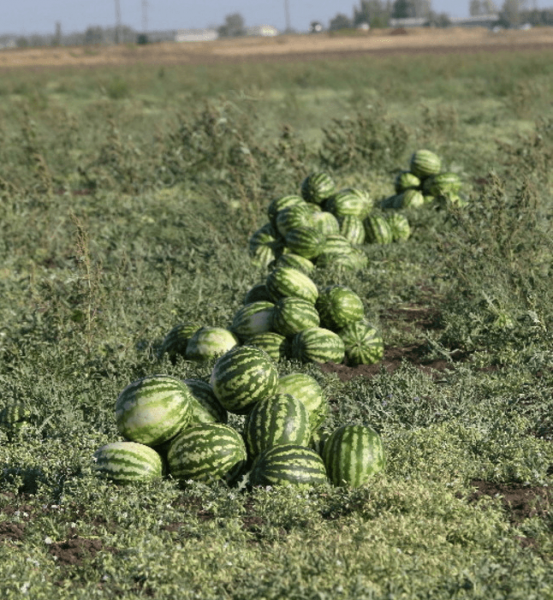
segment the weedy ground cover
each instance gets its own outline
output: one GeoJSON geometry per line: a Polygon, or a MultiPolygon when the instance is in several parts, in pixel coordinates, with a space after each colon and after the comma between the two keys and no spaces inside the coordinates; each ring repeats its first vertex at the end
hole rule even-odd
{"type": "Polygon", "coordinates": [[[546,52],[481,56],[411,57],[223,67],[136,67],[118,70],[16,72],[3,75],[0,99],[0,407],[23,400],[32,413],[27,427],[16,436],[0,430],[0,594],[7,598],[336,598],[545,598],[553,596],[551,485],[553,458],[551,237],[553,126],[549,117],[553,67],[546,52]],[[281,374],[298,370],[315,376],[331,399],[330,429],[344,422],[369,424],[382,434],[388,457],[387,471],[363,489],[237,491],[216,483],[179,486],[168,480],[145,486],[118,487],[94,477],[90,457],[100,445],[118,439],[114,415],[115,397],[129,382],[152,372],[206,379],[212,365],[156,358],[162,338],[174,324],[187,320],[226,327],[249,288],[264,277],[249,262],[246,239],[266,220],[265,207],[276,195],[297,192],[302,178],[316,167],[329,170],[341,186],[360,185],[378,199],[392,194],[394,173],[406,167],[412,150],[430,147],[463,179],[470,207],[410,210],[414,236],[404,244],[364,247],[370,265],[361,272],[317,271],[315,282],[347,284],[363,298],[368,316],[381,326],[387,350],[382,365],[356,368],[281,363],[281,374]]]}

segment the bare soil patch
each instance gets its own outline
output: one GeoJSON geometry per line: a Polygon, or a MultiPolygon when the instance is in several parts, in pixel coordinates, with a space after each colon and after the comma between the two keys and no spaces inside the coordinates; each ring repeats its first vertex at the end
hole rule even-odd
{"type": "Polygon", "coordinates": [[[61,542],[52,544],[49,549],[49,553],[57,559],[58,564],[63,565],[70,565],[72,566],[81,565],[85,559],[94,558],[99,551],[103,549],[103,545],[101,540],[97,538],[92,539],[77,537],[61,542]]]}
{"type": "Polygon", "coordinates": [[[378,56],[420,53],[442,54],[496,51],[521,51],[553,49],[553,28],[539,28],[529,31],[507,31],[495,34],[483,29],[471,29],[453,28],[432,30],[421,28],[400,31],[391,29],[377,30],[359,35],[284,35],[273,38],[242,38],[193,43],[163,43],[143,46],[131,45],[83,47],[8,49],[0,51],[0,69],[74,67],[123,66],[137,64],[166,65],[280,61],[301,61],[319,59],[352,58],[370,54],[378,56]]]}
{"type": "Polygon", "coordinates": [[[480,480],[472,480],[471,485],[476,489],[468,498],[469,503],[476,503],[484,496],[500,498],[503,505],[508,514],[510,521],[516,524],[528,518],[537,516],[544,517],[549,514],[551,503],[551,492],[549,488],[541,486],[535,486],[531,487],[513,483],[497,483],[480,480]]]}

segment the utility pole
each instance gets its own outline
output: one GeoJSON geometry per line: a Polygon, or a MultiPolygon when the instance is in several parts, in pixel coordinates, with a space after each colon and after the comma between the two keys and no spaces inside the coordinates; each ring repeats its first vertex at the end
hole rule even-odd
{"type": "Polygon", "coordinates": [[[289,0],[284,0],[285,16],[286,28],[286,32],[290,32],[291,30],[290,12],[289,7],[289,0]]]}
{"type": "Polygon", "coordinates": [[[147,14],[148,4],[147,0],[142,0],[142,27],[143,33],[147,33],[148,27],[148,16],[147,14]]]}
{"type": "Polygon", "coordinates": [[[120,0],[115,0],[115,14],[116,18],[115,35],[115,43],[119,45],[120,39],[121,21],[120,0]]]}

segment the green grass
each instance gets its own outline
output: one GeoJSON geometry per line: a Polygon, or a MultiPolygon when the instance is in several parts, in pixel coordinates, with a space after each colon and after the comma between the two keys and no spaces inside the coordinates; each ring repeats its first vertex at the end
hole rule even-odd
{"type": "MultiPolygon", "coordinates": [[[[553,420],[551,238],[553,123],[547,119],[553,83],[553,65],[545,52],[461,56],[371,58],[286,64],[5,72],[0,87],[0,408],[19,400],[31,409],[30,425],[17,436],[0,427],[0,596],[8,598],[214,598],[250,599],[391,598],[553,598],[553,523],[548,504],[538,496],[551,485],[553,420]],[[240,490],[217,483],[180,486],[170,479],[143,486],[119,487],[95,478],[90,457],[101,444],[118,440],[114,411],[116,397],[128,383],[146,374],[165,373],[183,378],[208,378],[212,365],[155,358],[164,335],[176,324],[186,320],[227,327],[249,288],[264,277],[249,264],[247,238],[266,221],[266,205],[277,195],[297,192],[304,176],[316,167],[330,170],[340,186],[363,185],[376,200],[392,194],[394,173],[407,167],[411,151],[421,147],[433,148],[462,177],[470,208],[407,211],[415,234],[406,244],[364,247],[370,264],[363,272],[316,271],[317,285],[347,284],[363,298],[367,315],[381,326],[386,347],[403,349],[406,360],[398,370],[342,381],[314,365],[280,364],[280,374],[299,371],[316,376],[330,401],[329,430],[347,422],[369,424],[382,434],[388,458],[387,471],[362,490],[240,490]],[[498,497],[473,498],[474,483],[481,480],[527,491],[528,518],[521,519],[498,497]],[[413,306],[438,315],[436,327],[425,327],[403,316],[413,306]],[[447,360],[448,369],[432,372],[406,359],[415,345],[429,364],[447,360]]],[[[231,423],[240,428],[244,417],[232,417],[231,423]]]]}

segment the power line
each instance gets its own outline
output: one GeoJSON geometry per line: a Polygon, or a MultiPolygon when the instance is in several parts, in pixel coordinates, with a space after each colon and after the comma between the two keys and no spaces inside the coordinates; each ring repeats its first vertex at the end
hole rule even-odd
{"type": "Polygon", "coordinates": [[[116,19],[115,36],[115,43],[119,45],[120,37],[121,23],[121,19],[120,0],[115,0],[115,15],[116,19]]]}
{"type": "Polygon", "coordinates": [[[289,6],[289,0],[284,0],[285,18],[286,26],[286,30],[288,33],[291,29],[290,13],[289,6]]]}

